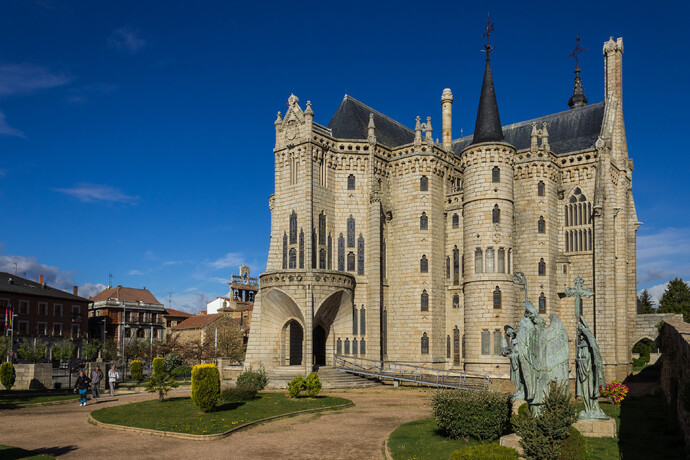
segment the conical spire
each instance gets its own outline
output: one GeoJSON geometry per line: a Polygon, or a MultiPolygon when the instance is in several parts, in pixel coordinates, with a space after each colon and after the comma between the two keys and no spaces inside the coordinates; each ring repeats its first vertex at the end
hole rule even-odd
{"type": "Polygon", "coordinates": [[[588,100],[584,94],[584,89],[583,91],[580,75],[580,69],[578,65],[575,70],[576,77],[575,77],[573,94],[567,103],[572,110],[572,108],[585,106],[588,102],[588,100]]]}
{"type": "Polygon", "coordinates": [[[490,64],[490,53],[492,49],[487,43],[486,48],[486,63],[475,127],[472,144],[476,144],[486,142],[500,142],[505,140],[502,132],[500,118],[495,93],[490,64]]]}

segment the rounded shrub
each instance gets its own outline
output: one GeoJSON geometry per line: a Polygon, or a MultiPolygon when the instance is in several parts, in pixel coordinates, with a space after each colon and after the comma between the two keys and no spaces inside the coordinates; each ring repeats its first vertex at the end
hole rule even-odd
{"type": "Polygon", "coordinates": [[[190,366],[186,365],[180,365],[173,369],[170,373],[170,375],[176,378],[182,378],[191,376],[192,369],[190,366]]]}
{"type": "Polygon", "coordinates": [[[230,387],[221,391],[221,401],[228,403],[249,401],[256,398],[257,392],[254,388],[246,387],[230,387]]]}
{"type": "Polygon", "coordinates": [[[454,439],[461,438],[472,438],[480,440],[489,440],[498,439],[507,429],[509,424],[511,409],[509,394],[485,390],[478,391],[466,390],[440,390],[435,393],[432,399],[432,412],[440,429],[446,436],[454,439]]]}
{"type": "Polygon", "coordinates": [[[575,427],[571,426],[569,429],[568,434],[561,447],[559,455],[559,460],[591,460],[590,454],[587,448],[587,443],[585,438],[575,427]]]}
{"type": "Polygon", "coordinates": [[[16,376],[16,372],[14,367],[12,363],[8,362],[5,362],[0,365],[0,381],[7,391],[11,389],[15,382],[16,376]]]}
{"type": "Polygon", "coordinates": [[[519,456],[518,452],[514,449],[494,444],[482,444],[478,445],[474,445],[453,451],[448,460],[473,460],[477,459],[488,460],[518,460],[519,456]]]}
{"type": "Polygon", "coordinates": [[[307,396],[312,398],[318,395],[322,387],[322,384],[316,372],[310,373],[305,382],[305,391],[307,396]]]}
{"type": "Polygon", "coordinates": [[[293,398],[299,397],[301,392],[305,390],[306,384],[305,380],[302,375],[298,375],[289,382],[287,386],[288,393],[288,397],[293,398]]]}
{"type": "Polygon", "coordinates": [[[266,386],[269,380],[262,365],[256,372],[251,366],[240,373],[236,379],[235,386],[240,387],[248,387],[255,388],[257,392],[263,390],[266,386]]]}
{"type": "Polygon", "coordinates": [[[154,358],[152,364],[153,370],[153,374],[157,375],[161,375],[165,373],[166,373],[164,369],[164,358],[159,357],[155,357],[157,358],[154,358]]]}
{"type": "Polygon", "coordinates": [[[132,378],[136,380],[141,381],[143,378],[143,365],[141,361],[139,360],[133,360],[129,365],[130,373],[132,378]]]}
{"type": "Polygon", "coordinates": [[[203,364],[195,365],[192,370],[191,398],[195,405],[203,412],[210,412],[217,405],[220,395],[220,374],[215,364],[203,364]]]}
{"type": "Polygon", "coordinates": [[[183,360],[179,354],[173,352],[166,355],[163,362],[163,368],[165,373],[171,374],[173,370],[183,364],[183,360]]]}

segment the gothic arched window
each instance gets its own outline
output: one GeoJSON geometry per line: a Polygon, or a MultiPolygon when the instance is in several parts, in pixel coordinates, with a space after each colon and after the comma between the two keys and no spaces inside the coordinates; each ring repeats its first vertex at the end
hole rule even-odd
{"type": "Polygon", "coordinates": [[[423,273],[428,273],[428,260],[426,257],[426,255],[423,255],[420,261],[420,272],[423,273]]]}
{"type": "Polygon", "coordinates": [[[364,338],[363,337],[360,341],[360,347],[359,354],[362,355],[366,355],[366,342],[364,338]]]}
{"type": "Polygon", "coordinates": [[[485,258],[485,269],[487,273],[493,273],[495,268],[494,261],[495,257],[494,250],[493,248],[488,248],[486,249],[485,258]]]}
{"type": "Polygon", "coordinates": [[[358,332],[358,312],[357,308],[353,304],[352,313],[352,334],[357,336],[358,332]]]}
{"type": "Polygon", "coordinates": [[[355,272],[355,256],[354,252],[349,252],[347,256],[347,271],[355,272]]]}
{"type": "Polygon", "coordinates": [[[294,244],[297,243],[297,215],[295,211],[293,210],[289,220],[289,240],[290,244],[294,244]]]}
{"type": "Polygon", "coordinates": [[[282,267],[283,269],[287,269],[288,263],[288,238],[286,233],[284,231],[283,242],[283,254],[282,267]]]}
{"type": "Polygon", "coordinates": [[[350,354],[350,342],[349,338],[347,338],[345,339],[344,354],[350,354]]]}
{"type": "Polygon", "coordinates": [[[364,307],[363,306],[360,310],[360,334],[365,336],[366,332],[366,311],[364,307]]]}
{"type": "Polygon", "coordinates": [[[428,180],[427,176],[421,176],[420,181],[420,191],[428,191],[428,180]]]}
{"type": "Polygon", "coordinates": [[[424,332],[421,339],[421,354],[429,354],[429,340],[428,336],[426,332],[424,332]]]}
{"type": "Polygon", "coordinates": [[[294,269],[296,268],[297,258],[297,253],[295,248],[291,248],[289,251],[289,264],[288,268],[290,269],[294,269]]]}
{"type": "Polygon", "coordinates": [[[300,230],[299,241],[299,268],[302,269],[304,268],[304,233],[302,229],[300,230]]]}
{"type": "Polygon", "coordinates": [[[452,217],[452,228],[456,229],[459,228],[459,215],[456,213],[454,213],[452,217]]]}
{"type": "Polygon", "coordinates": [[[356,338],[354,338],[352,344],[352,353],[353,355],[357,355],[358,353],[358,342],[356,338]]]}
{"type": "MultiPolygon", "coordinates": [[[[481,334],[481,354],[484,355],[489,355],[490,353],[490,334],[488,330],[483,330],[481,334]]],[[[346,350],[347,348],[348,343],[346,340],[346,350]]]]}
{"type": "Polygon", "coordinates": [[[459,250],[457,246],[458,245],[455,245],[453,251],[453,284],[458,286],[459,282],[459,250]]]}
{"type": "Polygon", "coordinates": [[[496,204],[493,209],[492,212],[492,223],[496,224],[499,223],[500,223],[500,209],[498,205],[496,204]]]}
{"type": "Polygon", "coordinates": [[[355,247],[355,220],[351,214],[347,220],[347,247],[355,247]]]}
{"type": "Polygon", "coordinates": [[[321,211],[323,212],[319,215],[319,244],[324,245],[326,244],[326,217],[325,212],[321,211]]]}
{"type": "Polygon", "coordinates": [[[428,218],[426,212],[423,212],[421,216],[420,217],[420,230],[427,230],[428,228],[428,218]]]}
{"type": "Polygon", "coordinates": [[[332,237],[330,233],[328,234],[327,243],[327,269],[330,270],[332,269],[332,237]]]}
{"type": "Polygon", "coordinates": [[[429,298],[428,294],[426,290],[423,290],[422,294],[421,295],[421,300],[420,305],[421,303],[421,311],[428,311],[429,307],[429,298]]]}
{"type": "Polygon", "coordinates": [[[480,248],[476,248],[475,253],[475,274],[478,274],[483,273],[483,253],[481,249],[480,248]]]}
{"type": "Polygon", "coordinates": [[[493,308],[496,309],[500,309],[502,306],[502,293],[499,287],[497,285],[495,289],[493,292],[493,308]]]}
{"type": "Polygon", "coordinates": [[[504,248],[499,248],[498,250],[497,257],[498,255],[497,262],[497,272],[501,273],[505,273],[505,252],[504,248]]]}
{"type": "Polygon", "coordinates": [[[450,256],[447,256],[446,259],[446,277],[447,279],[450,278],[451,265],[450,260],[450,256]]]}
{"type": "Polygon", "coordinates": [[[540,296],[539,297],[539,312],[542,313],[546,311],[546,298],[544,292],[541,292],[540,296]]]}
{"type": "Polygon", "coordinates": [[[361,233],[358,239],[357,252],[357,264],[358,262],[357,272],[360,276],[364,274],[365,252],[364,239],[361,233]]]}
{"type": "Polygon", "coordinates": [[[541,258],[538,265],[538,275],[543,276],[547,275],[546,274],[546,266],[545,262],[543,258],[541,258]]]}
{"type": "Polygon", "coordinates": [[[459,296],[458,294],[454,294],[452,300],[452,307],[455,309],[459,308],[459,296]]]}
{"type": "Polygon", "coordinates": [[[538,196],[545,196],[545,185],[543,181],[539,181],[537,185],[537,192],[538,196]]]}
{"type": "Polygon", "coordinates": [[[347,189],[350,190],[354,190],[355,188],[355,176],[351,174],[348,176],[347,183],[347,189]]]}
{"type": "Polygon", "coordinates": [[[338,239],[338,270],[341,271],[345,271],[345,242],[343,234],[341,233],[338,239]]]}
{"type": "Polygon", "coordinates": [[[337,355],[341,355],[342,353],[342,341],[339,337],[337,340],[336,347],[336,353],[337,355]]]}
{"type": "Polygon", "coordinates": [[[451,355],[451,340],[450,335],[447,335],[446,348],[447,359],[450,359],[451,355]]]}
{"type": "Polygon", "coordinates": [[[538,222],[538,233],[545,233],[545,221],[542,215],[539,219],[538,222]]]}
{"type": "Polygon", "coordinates": [[[319,269],[326,269],[326,253],[325,249],[321,248],[319,251],[319,269]]]}
{"type": "Polygon", "coordinates": [[[495,166],[492,170],[492,183],[499,183],[500,181],[500,168],[497,166],[495,166]]]}

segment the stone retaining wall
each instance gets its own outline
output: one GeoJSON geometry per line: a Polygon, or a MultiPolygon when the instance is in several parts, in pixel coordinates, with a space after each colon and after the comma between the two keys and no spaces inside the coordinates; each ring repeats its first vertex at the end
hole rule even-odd
{"type": "Polygon", "coordinates": [[[683,402],[684,398],[690,399],[690,324],[679,320],[666,321],[661,331],[661,349],[663,356],[661,374],[661,385],[667,403],[676,415],[684,435],[686,447],[690,448],[690,411],[683,407],[690,407],[690,400],[683,402]],[[685,398],[679,397],[685,388],[685,398]]]}
{"type": "Polygon", "coordinates": [[[37,364],[15,364],[16,378],[14,387],[12,388],[17,390],[38,389],[52,389],[52,365],[49,363],[39,363],[37,364]]]}

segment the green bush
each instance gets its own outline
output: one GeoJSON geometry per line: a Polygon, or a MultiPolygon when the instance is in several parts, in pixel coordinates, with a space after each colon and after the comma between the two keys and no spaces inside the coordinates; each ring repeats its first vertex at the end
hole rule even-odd
{"type": "Polygon", "coordinates": [[[143,379],[143,365],[141,361],[137,360],[133,360],[129,365],[130,372],[132,379],[134,379],[140,381],[143,379]]]}
{"type": "Polygon", "coordinates": [[[249,387],[230,387],[222,390],[221,395],[221,400],[228,403],[249,401],[256,398],[257,392],[255,388],[249,387]]]}
{"type": "Polygon", "coordinates": [[[186,365],[180,365],[173,369],[170,373],[170,375],[176,378],[180,378],[187,377],[191,376],[192,369],[190,366],[186,365]]]}
{"type": "Polygon", "coordinates": [[[480,391],[462,390],[440,390],[435,393],[432,399],[432,412],[441,431],[448,437],[453,439],[462,438],[472,438],[480,440],[493,440],[501,436],[508,429],[511,410],[509,394],[484,390],[480,391]]]}
{"type": "Polygon", "coordinates": [[[220,395],[220,374],[215,364],[203,364],[195,365],[192,370],[191,398],[195,405],[203,412],[210,412],[217,405],[220,395]]]}
{"type": "Polygon", "coordinates": [[[166,373],[164,369],[164,358],[159,357],[155,357],[157,358],[154,358],[152,364],[153,370],[153,374],[157,375],[161,375],[165,373],[166,373]]]}
{"type": "Polygon", "coordinates": [[[16,377],[16,373],[13,364],[9,362],[5,362],[0,365],[0,381],[7,391],[11,389],[15,382],[16,377]]]}
{"type": "Polygon", "coordinates": [[[305,382],[305,386],[306,396],[313,398],[317,396],[320,391],[322,387],[322,384],[316,372],[312,372],[307,378],[305,382]]]}
{"type": "Polygon", "coordinates": [[[639,368],[643,367],[648,361],[643,357],[639,357],[641,358],[633,358],[633,367],[635,368],[639,368]]]}
{"type": "Polygon", "coordinates": [[[180,385],[170,375],[162,372],[158,373],[154,372],[145,385],[147,392],[158,393],[159,397],[159,402],[163,402],[165,395],[171,390],[178,387],[180,385]]]}
{"type": "Polygon", "coordinates": [[[564,384],[559,385],[552,381],[544,398],[539,415],[535,416],[531,413],[525,414],[519,414],[512,420],[516,433],[522,438],[520,443],[524,451],[523,455],[526,459],[555,460],[559,458],[561,446],[568,435],[570,426],[577,420],[575,406],[570,400],[570,395],[564,384]]]}
{"type": "Polygon", "coordinates": [[[586,439],[575,427],[571,426],[569,429],[568,434],[561,447],[559,458],[559,460],[591,460],[591,457],[588,451],[586,439]]]}
{"type": "Polygon", "coordinates": [[[298,375],[289,382],[287,386],[288,393],[288,397],[293,398],[299,397],[301,392],[306,389],[306,383],[304,378],[300,375],[298,375]]]}
{"type": "Polygon", "coordinates": [[[183,365],[183,361],[180,355],[176,353],[170,353],[165,356],[163,363],[164,372],[172,375],[172,371],[179,366],[183,365]]]}
{"type": "Polygon", "coordinates": [[[266,374],[265,369],[261,365],[258,371],[254,371],[251,366],[249,368],[240,373],[236,379],[235,386],[240,387],[248,387],[255,388],[257,392],[263,390],[266,386],[269,380],[266,374]]]}
{"type": "Polygon", "coordinates": [[[494,444],[482,444],[478,445],[474,445],[453,451],[448,460],[474,460],[478,459],[487,460],[518,460],[519,456],[518,452],[514,449],[494,444]]]}

